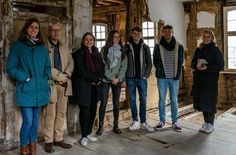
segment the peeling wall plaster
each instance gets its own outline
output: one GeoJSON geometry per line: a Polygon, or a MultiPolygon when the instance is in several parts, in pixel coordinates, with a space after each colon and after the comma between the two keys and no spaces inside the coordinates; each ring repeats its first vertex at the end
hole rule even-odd
{"type": "Polygon", "coordinates": [[[199,12],[197,14],[197,27],[200,28],[215,28],[215,14],[203,11],[199,12]]]}

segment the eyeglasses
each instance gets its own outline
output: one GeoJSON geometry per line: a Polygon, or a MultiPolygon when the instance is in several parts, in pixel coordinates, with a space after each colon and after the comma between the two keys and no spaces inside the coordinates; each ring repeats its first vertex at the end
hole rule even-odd
{"type": "Polygon", "coordinates": [[[61,29],[51,29],[49,30],[53,33],[57,33],[61,32],[61,29]]]}

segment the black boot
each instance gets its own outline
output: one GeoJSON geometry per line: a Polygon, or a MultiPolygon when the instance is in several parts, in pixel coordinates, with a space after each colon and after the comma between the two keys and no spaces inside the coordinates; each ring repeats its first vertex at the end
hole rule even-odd
{"type": "Polygon", "coordinates": [[[102,128],[98,128],[97,133],[96,131],[96,135],[100,135],[98,136],[102,135],[103,129],[102,128]]]}
{"type": "Polygon", "coordinates": [[[114,121],[114,125],[113,130],[116,134],[121,134],[121,131],[118,126],[118,121],[114,121]]]}
{"type": "Polygon", "coordinates": [[[96,135],[100,135],[98,136],[102,135],[103,129],[103,122],[99,122],[99,127],[96,133],[96,135]]]}

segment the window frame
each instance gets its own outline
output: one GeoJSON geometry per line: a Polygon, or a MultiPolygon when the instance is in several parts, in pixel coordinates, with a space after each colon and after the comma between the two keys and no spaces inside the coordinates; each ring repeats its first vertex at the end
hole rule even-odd
{"type": "Polygon", "coordinates": [[[223,30],[224,34],[224,53],[225,67],[224,69],[225,71],[229,71],[236,72],[236,67],[235,69],[231,68],[229,68],[228,61],[229,63],[228,54],[228,37],[231,36],[235,36],[236,38],[236,31],[230,31],[226,30],[228,29],[228,26],[227,13],[230,11],[236,10],[236,6],[227,6],[223,7],[223,20],[224,32],[223,30]]]}
{"type": "Polygon", "coordinates": [[[156,22],[151,21],[147,20],[148,21],[144,21],[142,24],[142,31],[144,32],[144,29],[147,29],[147,34],[149,29],[154,29],[154,35],[152,36],[145,36],[144,38],[143,34],[144,34],[143,32],[142,35],[143,40],[152,40],[153,38],[154,42],[154,46],[150,48],[149,44],[145,42],[145,44],[147,44],[149,46],[151,54],[152,57],[153,55],[153,51],[156,43],[158,43],[158,23],[156,22]],[[144,28],[143,25],[145,22],[152,22],[153,24],[153,28],[149,28],[147,23],[147,28],[144,28]],[[153,50],[150,49],[153,48],[153,50]]]}
{"type": "Polygon", "coordinates": [[[95,39],[95,45],[99,50],[100,53],[102,47],[105,45],[106,39],[108,34],[107,33],[107,27],[108,29],[107,24],[103,23],[93,23],[92,26],[92,32],[95,37],[96,41],[95,39]],[[97,32],[96,26],[104,26],[105,28],[105,38],[99,38],[98,40],[97,34],[102,32],[100,31],[101,32],[97,32]],[[103,45],[100,47],[98,47],[98,42],[101,42],[104,41],[104,45],[103,45]],[[93,28],[94,27],[96,28],[93,28]]]}

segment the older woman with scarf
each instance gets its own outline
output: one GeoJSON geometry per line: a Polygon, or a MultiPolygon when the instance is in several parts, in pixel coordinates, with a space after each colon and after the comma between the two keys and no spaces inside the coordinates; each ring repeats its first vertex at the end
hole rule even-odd
{"type": "Polygon", "coordinates": [[[121,84],[124,80],[125,74],[127,67],[127,59],[124,51],[122,51],[122,43],[120,37],[120,33],[116,30],[112,30],[109,34],[105,46],[102,48],[101,53],[103,61],[105,65],[105,75],[103,81],[103,88],[101,104],[99,110],[99,127],[96,133],[97,135],[101,135],[103,131],[104,117],[107,104],[108,100],[110,87],[111,87],[112,93],[113,109],[114,125],[113,130],[116,134],[120,134],[122,132],[121,131],[118,126],[119,110],[119,102],[121,90],[121,84]]]}
{"type": "Polygon", "coordinates": [[[203,33],[202,38],[202,42],[198,48],[196,50],[194,56],[192,60],[191,67],[194,69],[193,74],[193,90],[192,88],[193,100],[194,108],[198,110],[203,112],[204,122],[204,123],[199,131],[207,133],[210,133],[214,131],[214,122],[215,114],[217,110],[216,108],[218,91],[218,83],[219,73],[224,67],[224,62],[223,55],[219,49],[214,41],[215,39],[214,34],[213,32],[209,30],[205,30],[203,33]]]}
{"type": "Polygon", "coordinates": [[[99,51],[98,53],[98,48],[94,46],[95,38],[91,32],[86,32],[82,38],[81,49],[77,50],[73,55],[74,63],[74,69],[72,77],[73,87],[73,95],[74,101],[78,104],[80,109],[80,113],[79,117],[80,121],[82,136],[80,141],[80,145],[87,146],[89,141],[97,141],[97,138],[92,135],[92,129],[96,114],[97,102],[100,97],[99,93],[101,92],[102,84],[102,80],[104,73],[104,67],[99,51]]]}

